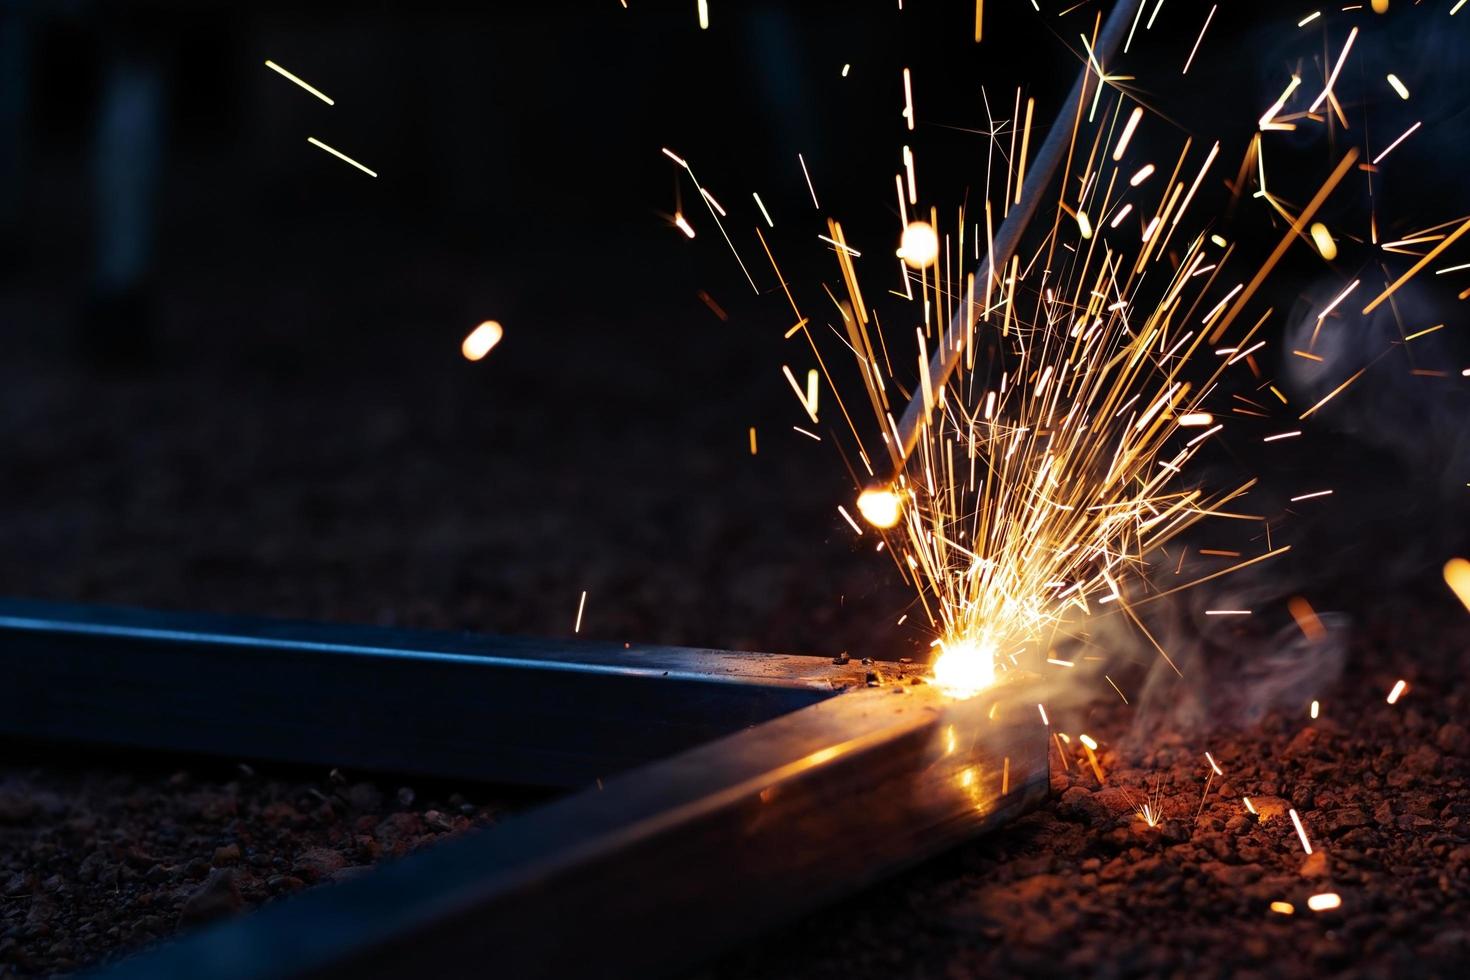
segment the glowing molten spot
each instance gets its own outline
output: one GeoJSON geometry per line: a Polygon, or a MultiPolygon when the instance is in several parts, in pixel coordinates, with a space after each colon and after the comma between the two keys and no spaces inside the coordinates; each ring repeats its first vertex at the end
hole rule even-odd
{"type": "Polygon", "coordinates": [[[462,354],[467,360],[476,361],[481,359],[502,339],[503,329],[499,323],[493,320],[483,322],[462,340],[462,354]]]}
{"type": "Polygon", "coordinates": [[[939,244],[936,232],[927,222],[915,221],[908,224],[903,231],[898,254],[909,267],[917,270],[925,268],[934,263],[938,256],[939,244]]]}
{"type": "Polygon", "coordinates": [[[901,517],[902,500],[898,493],[888,489],[869,489],[862,492],[857,500],[857,506],[864,519],[874,527],[885,529],[894,527],[901,517]]]}
{"type": "Polygon", "coordinates": [[[940,655],[933,665],[933,671],[936,683],[953,697],[965,698],[975,695],[994,683],[996,646],[985,639],[972,637],[942,642],[940,655]]]}

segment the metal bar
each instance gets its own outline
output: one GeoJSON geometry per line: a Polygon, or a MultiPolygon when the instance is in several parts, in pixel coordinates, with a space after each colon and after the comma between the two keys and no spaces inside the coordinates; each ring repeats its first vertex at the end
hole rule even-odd
{"type": "Polygon", "coordinates": [[[576,787],[824,700],[847,687],[863,686],[865,673],[859,665],[836,666],[828,658],[531,639],[132,610],[0,598],[0,734],[557,787],[576,787]]]}
{"type": "Polygon", "coordinates": [[[646,767],[520,816],[496,828],[446,843],[343,885],[309,892],[124,963],[111,973],[118,978],[244,980],[283,977],[476,977],[651,976],[684,966],[758,932],[827,903],[1015,817],[1044,798],[1048,790],[1047,729],[1038,718],[1025,681],[1013,680],[969,700],[953,701],[928,685],[854,691],[646,767]]]}
{"type": "MultiPolygon", "coordinates": [[[[999,269],[1002,273],[1015,254],[1042,197],[1047,191],[1068,147],[1072,129],[1092,67],[1085,61],[1076,82],[1054,121],[1033,163],[1025,176],[1021,201],[1009,211],[994,239],[993,250],[976,270],[976,282],[984,282],[999,269]]],[[[977,308],[962,302],[948,325],[943,341],[931,357],[929,368],[931,387],[936,391],[945,385],[957,366],[962,352],[961,343],[974,323],[977,308]]],[[[1098,35],[1094,52],[1099,64],[1109,59],[1125,35],[1141,0],[1118,0],[1098,35]]],[[[927,418],[923,395],[916,388],[898,424],[900,470],[914,449],[927,418]]]]}

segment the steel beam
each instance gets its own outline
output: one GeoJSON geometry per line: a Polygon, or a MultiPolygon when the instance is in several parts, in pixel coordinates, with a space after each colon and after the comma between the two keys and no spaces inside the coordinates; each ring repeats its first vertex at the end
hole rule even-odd
{"type": "Polygon", "coordinates": [[[865,686],[865,668],[824,658],[304,623],[0,599],[0,734],[542,786],[577,787],[824,700],[844,689],[865,686]]]}
{"type": "Polygon", "coordinates": [[[904,685],[851,692],[631,772],[490,829],[445,843],[345,884],[311,891],[126,962],[110,973],[116,978],[244,980],[284,977],[644,977],[668,972],[856,890],[1010,819],[1046,796],[1048,735],[1023,681],[1011,681],[969,700],[951,701],[929,685],[904,685]]]}

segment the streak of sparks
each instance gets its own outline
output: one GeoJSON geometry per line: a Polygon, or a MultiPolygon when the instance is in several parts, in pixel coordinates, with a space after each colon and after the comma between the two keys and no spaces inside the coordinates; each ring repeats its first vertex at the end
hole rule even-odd
{"type": "Polygon", "coordinates": [[[1370,162],[1375,166],[1382,160],[1394,149],[1407,138],[1420,128],[1422,121],[1416,121],[1411,127],[1391,143],[1370,162]]]}
{"type": "Polygon", "coordinates": [[[770,215],[758,193],[753,192],[752,195],[762,215],[770,228],[774,228],[774,223],[770,215]]]}
{"type": "Polygon", "coordinates": [[[1212,5],[1210,10],[1192,49],[1181,74],[1187,75],[1189,69],[1206,32],[1211,22],[1218,5],[1212,5]]]}
{"type": "Polygon", "coordinates": [[[697,13],[699,26],[701,30],[707,30],[710,25],[710,21],[708,4],[708,0],[697,0],[697,13]]]}
{"type": "Polygon", "coordinates": [[[1396,703],[1408,689],[1407,681],[1403,679],[1399,679],[1394,685],[1387,696],[1386,703],[1392,705],[1396,703]]]}
{"type": "Polygon", "coordinates": [[[806,165],[802,154],[798,153],[798,159],[810,193],[813,202],[814,208],[820,210],[820,206],[806,165]]]}
{"type": "Polygon", "coordinates": [[[1334,85],[1358,34],[1358,27],[1352,28],[1322,91],[1309,107],[1308,112],[1316,112],[1331,93],[1334,85]]]}
{"type": "Polygon", "coordinates": [[[313,137],[308,137],[307,141],[313,145],[344,161],[372,177],[377,178],[378,174],[357,161],[313,137]]]}
{"type": "Polygon", "coordinates": [[[1121,160],[1133,135],[1135,130],[1143,115],[1143,107],[1135,107],[1129,117],[1112,155],[1112,159],[1116,162],[1121,160]]]}
{"type": "Polygon", "coordinates": [[[579,602],[574,625],[574,633],[579,633],[583,618],[587,597],[587,591],[583,589],[579,602]]]}
{"type": "Polygon", "coordinates": [[[1306,854],[1310,855],[1314,852],[1312,846],[1308,838],[1302,821],[1296,810],[1293,807],[1288,813],[1304,850],[1306,854]]]}
{"type": "Polygon", "coordinates": [[[271,60],[266,59],[264,65],[281,75],[330,106],[335,105],[334,100],[318,89],[271,60]]]}

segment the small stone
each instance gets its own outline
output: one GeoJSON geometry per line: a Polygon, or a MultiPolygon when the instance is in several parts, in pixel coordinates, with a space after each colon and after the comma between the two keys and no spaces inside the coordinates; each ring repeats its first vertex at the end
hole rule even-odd
{"type": "Polygon", "coordinates": [[[300,891],[306,884],[300,879],[293,876],[283,875],[277,875],[267,879],[267,888],[274,894],[285,894],[300,891]]]}
{"type": "Polygon", "coordinates": [[[217,869],[212,871],[204,883],[186,899],[179,912],[179,925],[184,926],[206,922],[232,915],[243,907],[243,900],[235,881],[235,871],[228,869],[217,869]]]}
{"type": "Polygon", "coordinates": [[[1470,757],[1470,731],[1464,726],[1454,722],[1450,722],[1441,726],[1436,733],[1435,742],[1439,749],[1448,754],[1459,757],[1470,757]]]}
{"type": "Polygon", "coordinates": [[[415,800],[416,795],[413,789],[405,786],[398,789],[396,794],[399,804],[404,807],[412,806],[415,800]]]}
{"type": "Polygon", "coordinates": [[[213,855],[212,862],[215,867],[230,866],[239,863],[242,856],[240,847],[236,842],[215,848],[213,855]]]}
{"type": "Polygon", "coordinates": [[[307,881],[316,881],[326,877],[347,865],[347,860],[338,852],[329,848],[311,848],[298,855],[292,866],[293,874],[307,881]]]}

